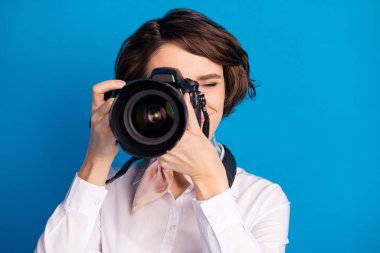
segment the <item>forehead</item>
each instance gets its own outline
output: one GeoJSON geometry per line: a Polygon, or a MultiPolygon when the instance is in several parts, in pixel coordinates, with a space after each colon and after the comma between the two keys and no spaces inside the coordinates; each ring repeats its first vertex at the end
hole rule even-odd
{"type": "Polygon", "coordinates": [[[205,57],[195,55],[172,43],[167,43],[162,46],[152,55],[150,60],[147,65],[147,70],[148,76],[154,68],[161,67],[169,67],[179,69],[182,74],[184,78],[189,78],[194,80],[198,80],[198,77],[210,74],[217,74],[223,77],[223,67],[205,57]]]}

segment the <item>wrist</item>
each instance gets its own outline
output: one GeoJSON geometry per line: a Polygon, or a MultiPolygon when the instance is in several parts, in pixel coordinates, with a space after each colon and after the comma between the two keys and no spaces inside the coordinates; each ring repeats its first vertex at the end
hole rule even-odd
{"type": "Polygon", "coordinates": [[[105,185],[113,160],[109,159],[105,159],[93,157],[86,157],[78,173],[78,176],[82,179],[90,183],[101,186],[105,185]]]}
{"type": "Polygon", "coordinates": [[[196,196],[197,200],[206,200],[211,198],[229,189],[228,180],[225,171],[224,166],[221,167],[223,168],[220,168],[207,175],[205,174],[201,176],[193,177],[192,178],[196,191],[196,196]]]}

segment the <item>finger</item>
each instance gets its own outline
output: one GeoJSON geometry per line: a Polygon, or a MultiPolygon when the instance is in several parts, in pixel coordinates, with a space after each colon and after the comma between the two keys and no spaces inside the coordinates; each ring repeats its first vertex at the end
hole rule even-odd
{"type": "Polygon", "coordinates": [[[187,106],[188,112],[188,120],[187,129],[190,130],[200,129],[196,115],[193,107],[190,100],[190,96],[189,93],[185,93],[184,95],[184,99],[187,106]]]}
{"type": "Polygon", "coordinates": [[[104,94],[109,91],[117,89],[121,89],[125,84],[125,81],[121,80],[109,80],[107,81],[101,82],[93,86],[92,91],[92,112],[93,112],[99,108],[104,102],[104,94]]]}
{"type": "Polygon", "coordinates": [[[94,113],[91,118],[91,122],[94,123],[98,122],[101,119],[109,113],[111,107],[113,102],[114,102],[115,98],[110,98],[101,105],[94,113]]]}

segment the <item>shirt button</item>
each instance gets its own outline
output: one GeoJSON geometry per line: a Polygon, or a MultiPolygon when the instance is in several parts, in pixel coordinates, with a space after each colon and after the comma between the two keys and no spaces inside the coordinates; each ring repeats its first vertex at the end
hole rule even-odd
{"type": "Polygon", "coordinates": [[[174,230],[176,227],[176,225],[172,225],[168,228],[171,230],[174,230]]]}

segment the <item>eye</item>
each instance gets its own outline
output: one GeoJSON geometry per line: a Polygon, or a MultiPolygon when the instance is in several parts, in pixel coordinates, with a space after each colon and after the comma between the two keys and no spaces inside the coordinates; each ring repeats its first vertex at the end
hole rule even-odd
{"type": "Polygon", "coordinates": [[[213,87],[217,85],[217,83],[208,83],[210,84],[205,84],[201,86],[209,87],[213,87]]]}

